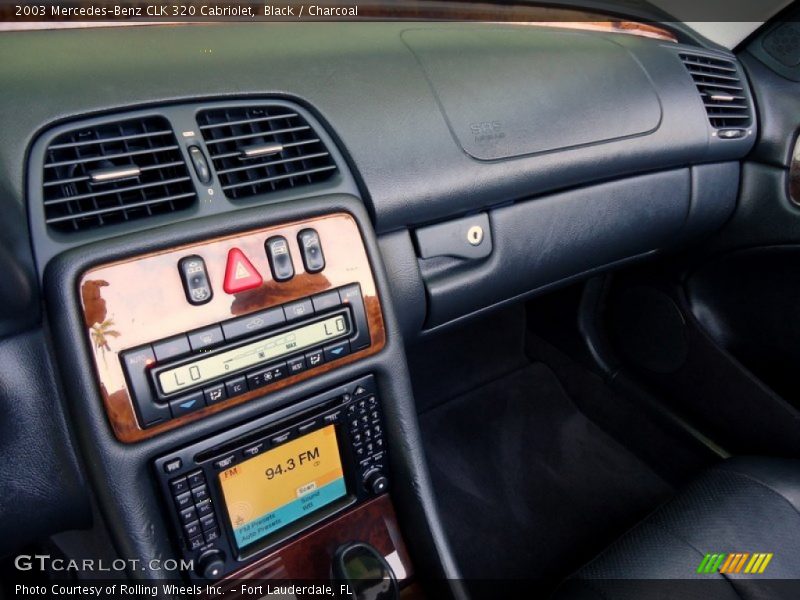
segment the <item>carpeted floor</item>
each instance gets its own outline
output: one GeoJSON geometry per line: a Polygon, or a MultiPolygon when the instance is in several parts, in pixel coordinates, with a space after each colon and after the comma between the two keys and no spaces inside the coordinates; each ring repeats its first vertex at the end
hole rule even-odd
{"type": "Polygon", "coordinates": [[[467,579],[538,579],[542,593],[551,588],[672,494],[671,486],[580,412],[551,370],[541,362],[525,363],[483,385],[423,411],[420,420],[427,457],[444,525],[463,576],[467,579]]]}

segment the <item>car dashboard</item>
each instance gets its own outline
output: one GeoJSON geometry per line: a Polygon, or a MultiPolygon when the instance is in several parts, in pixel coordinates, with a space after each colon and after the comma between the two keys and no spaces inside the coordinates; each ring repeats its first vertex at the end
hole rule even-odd
{"type": "MultiPolygon", "coordinates": [[[[721,227],[736,206],[740,164],[759,136],[753,99],[743,68],[731,53],[680,35],[486,23],[186,24],[16,33],[0,36],[0,54],[16,57],[0,66],[0,210],[4,226],[0,254],[6,281],[0,285],[0,366],[17,386],[0,388],[0,405],[9,422],[35,435],[0,435],[2,480],[19,482],[18,495],[4,518],[0,547],[6,553],[62,531],[101,528],[114,556],[191,560],[185,581],[327,578],[338,546],[356,540],[370,542],[407,589],[416,581],[458,579],[429,480],[406,362],[408,344],[496,309],[615,267],[682,247],[721,227]]],[[[169,575],[148,567],[129,577],[160,579],[169,575]]]]}

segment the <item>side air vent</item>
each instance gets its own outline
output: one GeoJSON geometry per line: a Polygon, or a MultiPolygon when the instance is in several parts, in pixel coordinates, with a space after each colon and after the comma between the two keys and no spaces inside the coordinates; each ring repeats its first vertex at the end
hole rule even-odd
{"type": "Polygon", "coordinates": [[[707,114],[712,127],[719,129],[726,128],[744,128],[751,124],[751,110],[742,80],[735,63],[728,60],[696,54],[681,53],[680,57],[690,74],[696,86],[702,97],[707,114]]]}
{"type": "Polygon", "coordinates": [[[183,157],[169,122],[163,117],[154,116],[80,128],[62,134],[52,140],[46,151],[43,180],[45,219],[50,228],[63,232],[80,231],[186,209],[195,203],[197,196],[183,157]]]}
{"type": "Polygon", "coordinates": [[[221,108],[201,111],[198,115],[198,123],[221,185],[226,195],[233,200],[323,182],[334,176],[337,167],[326,147],[309,124],[301,115],[287,107],[277,105],[271,106],[221,108]]]}

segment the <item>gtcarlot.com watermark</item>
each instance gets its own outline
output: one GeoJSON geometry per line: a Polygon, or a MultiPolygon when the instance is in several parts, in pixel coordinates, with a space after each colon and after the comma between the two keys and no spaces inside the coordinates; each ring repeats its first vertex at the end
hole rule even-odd
{"type": "Polygon", "coordinates": [[[159,559],[144,560],[136,559],[117,559],[110,561],[105,561],[101,559],[66,559],[44,554],[18,555],[14,561],[15,568],[20,571],[65,572],[73,572],[112,573],[149,570],[150,571],[185,572],[194,569],[193,560],[159,559]]]}

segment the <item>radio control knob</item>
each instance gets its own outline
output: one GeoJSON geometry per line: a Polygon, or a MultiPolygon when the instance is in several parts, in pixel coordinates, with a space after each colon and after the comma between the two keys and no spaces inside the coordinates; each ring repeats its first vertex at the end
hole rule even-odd
{"type": "Polygon", "coordinates": [[[376,469],[366,473],[363,480],[364,486],[368,491],[375,495],[382,494],[388,490],[389,480],[381,471],[376,469]]]}
{"type": "Polygon", "coordinates": [[[209,580],[214,580],[219,578],[223,573],[225,564],[223,551],[218,550],[210,550],[200,555],[195,566],[195,571],[199,576],[209,580]]]}

